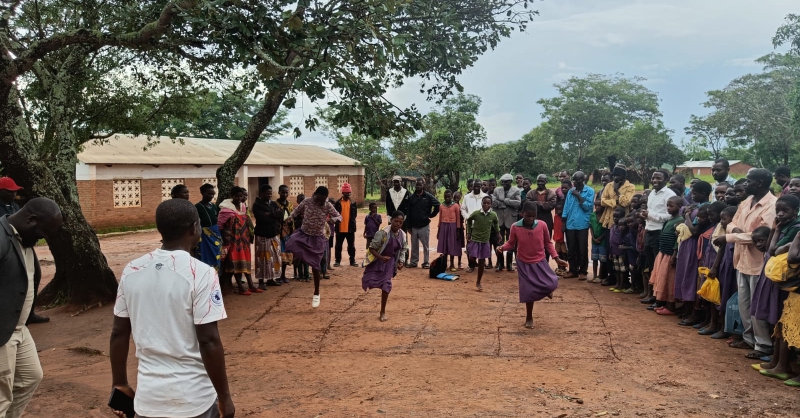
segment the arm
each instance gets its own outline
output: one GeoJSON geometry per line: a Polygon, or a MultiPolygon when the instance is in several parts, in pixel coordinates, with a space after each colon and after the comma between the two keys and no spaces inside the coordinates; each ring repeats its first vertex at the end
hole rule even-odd
{"type": "Polygon", "coordinates": [[[776,225],[775,227],[771,229],[770,234],[768,250],[768,253],[772,255],[773,256],[777,255],[776,252],[777,248],[778,248],[777,244],[779,240],[778,238],[780,234],[776,233],[778,226],[776,225]]]}
{"type": "Polygon", "coordinates": [[[514,209],[519,209],[521,205],[521,193],[519,189],[517,189],[516,193],[515,193],[509,198],[505,198],[504,201],[505,205],[514,209]]]}
{"type": "Polygon", "coordinates": [[[434,218],[439,213],[440,207],[440,203],[436,197],[431,194],[430,195],[431,202],[432,208],[431,213],[428,218],[434,218]]]}
{"type": "Polygon", "coordinates": [[[790,264],[796,264],[800,263],[800,234],[797,234],[791,244],[789,250],[787,258],[787,262],[790,264]]]}
{"type": "Polygon", "coordinates": [[[494,215],[492,218],[492,232],[497,233],[499,233],[499,221],[495,212],[494,215]]]}
{"type": "Polygon", "coordinates": [[[556,193],[551,191],[552,190],[547,189],[546,196],[546,202],[541,202],[540,206],[540,210],[551,211],[554,209],[557,203],[557,197],[556,193]]]}
{"type": "Polygon", "coordinates": [[[587,186],[584,186],[588,188],[588,192],[586,197],[581,197],[582,201],[580,203],[580,207],[584,212],[591,213],[594,208],[594,197],[595,193],[593,189],[592,189],[587,186]]]}
{"type": "Polygon", "coordinates": [[[708,274],[708,277],[718,278],[719,268],[722,258],[724,257],[725,247],[720,247],[720,251],[717,251],[715,260],[708,274]]]}
{"type": "Polygon", "coordinates": [[[630,208],[631,203],[632,199],[635,194],[635,186],[629,183],[625,183],[627,184],[620,188],[620,194],[618,200],[619,205],[626,208],[630,208]]]}
{"type": "Polygon", "coordinates": [[[297,205],[291,213],[290,216],[291,218],[295,219],[299,217],[303,217],[305,214],[305,210],[307,205],[306,200],[305,200],[298,205],[297,205]]]}
{"type": "Polygon", "coordinates": [[[613,192],[614,188],[613,183],[609,183],[601,192],[601,202],[602,206],[606,207],[606,210],[613,210],[618,204],[618,196],[613,192]]]}
{"type": "Polygon", "coordinates": [[[324,210],[331,220],[337,222],[341,222],[343,219],[340,213],[335,209],[333,205],[328,202],[326,202],[326,203],[323,207],[324,210]]]}
{"type": "Polygon", "coordinates": [[[504,202],[500,199],[498,194],[497,193],[497,189],[495,189],[489,194],[492,198],[492,202],[491,207],[496,210],[497,209],[501,209],[504,202]]]}
{"type": "Polygon", "coordinates": [[[466,201],[467,197],[466,195],[464,198],[464,205],[460,207],[461,215],[462,215],[462,219],[467,220],[467,219],[470,215],[467,211],[466,207],[467,207],[466,201]]]}
{"type": "Polygon", "coordinates": [[[224,350],[218,331],[217,321],[210,323],[195,325],[195,329],[199,345],[202,360],[207,373],[217,393],[219,407],[222,417],[233,417],[235,409],[231,397],[228,385],[228,381],[226,372],[224,350]]]}
{"type": "Polygon", "coordinates": [[[466,224],[465,228],[466,228],[467,239],[469,240],[473,227],[474,218],[474,214],[473,212],[466,220],[466,224]]]}
{"type": "Polygon", "coordinates": [[[109,356],[111,365],[112,379],[112,387],[121,391],[132,398],[136,395],[128,383],[127,372],[127,361],[129,349],[131,330],[131,324],[129,318],[125,317],[120,317],[115,315],[110,338],[109,356]]]}

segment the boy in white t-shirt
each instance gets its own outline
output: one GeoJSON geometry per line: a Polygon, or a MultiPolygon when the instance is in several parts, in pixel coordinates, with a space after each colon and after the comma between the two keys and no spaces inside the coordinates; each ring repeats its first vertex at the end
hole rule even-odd
{"type": "Polygon", "coordinates": [[[217,321],[227,318],[216,273],[214,269],[192,257],[190,253],[200,238],[201,232],[199,218],[194,205],[183,199],[173,199],[162,202],[156,210],[156,224],[162,239],[162,247],[129,263],[124,270],[120,280],[114,312],[114,321],[110,342],[110,355],[113,387],[134,398],[134,407],[137,417],[203,418],[234,417],[234,407],[228,386],[223,348],[217,328],[217,321]],[[126,365],[131,334],[134,340],[138,362],[138,393],[128,385],[126,365]]]}

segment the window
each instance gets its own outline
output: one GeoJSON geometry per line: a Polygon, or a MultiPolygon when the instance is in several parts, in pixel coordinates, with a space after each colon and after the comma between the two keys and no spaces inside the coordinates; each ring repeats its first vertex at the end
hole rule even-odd
{"type": "Polygon", "coordinates": [[[141,180],[135,179],[126,179],[122,180],[113,180],[113,189],[114,207],[118,208],[141,207],[141,180]]]}
{"type": "Polygon", "coordinates": [[[328,177],[326,176],[315,176],[315,188],[322,186],[327,187],[328,185],[328,177]]]}
{"type": "Polygon", "coordinates": [[[289,179],[289,194],[292,196],[297,196],[304,193],[304,176],[291,176],[289,179]]]}
{"type": "Polygon", "coordinates": [[[349,182],[349,176],[345,175],[340,175],[338,176],[337,177],[337,188],[340,192],[343,185],[344,184],[349,182]]]}
{"type": "Polygon", "coordinates": [[[171,199],[171,191],[173,187],[180,184],[184,184],[184,179],[161,179],[161,187],[162,201],[165,201],[171,199]]]}
{"type": "Polygon", "coordinates": [[[201,185],[204,184],[210,184],[217,188],[217,178],[203,178],[202,181],[201,185]]]}

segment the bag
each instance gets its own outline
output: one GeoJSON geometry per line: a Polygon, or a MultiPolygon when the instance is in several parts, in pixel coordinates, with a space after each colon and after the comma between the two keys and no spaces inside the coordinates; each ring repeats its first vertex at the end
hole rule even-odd
{"type": "Polygon", "coordinates": [[[781,290],[792,292],[796,292],[800,287],[800,270],[797,265],[788,265],[788,253],[784,253],[779,255],[771,257],[767,262],[764,269],[765,276],[770,280],[778,285],[781,290]]]}
{"type": "Polygon", "coordinates": [[[742,335],[744,332],[744,326],[739,312],[738,291],[730,297],[726,304],[724,327],[724,331],[728,333],[742,335]]]}
{"type": "Polygon", "coordinates": [[[429,278],[436,278],[440,274],[445,273],[447,266],[446,256],[443,254],[431,262],[429,270],[429,278]]]}
{"type": "Polygon", "coordinates": [[[716,305],[719,305],[721,300],[719,282],[717,278],[708,277],[709,268],[705,267],[698,267],[698,273],[701,277],[705,277],[703,284],[697,292],[697,294],[706,300],[716,305]]]}

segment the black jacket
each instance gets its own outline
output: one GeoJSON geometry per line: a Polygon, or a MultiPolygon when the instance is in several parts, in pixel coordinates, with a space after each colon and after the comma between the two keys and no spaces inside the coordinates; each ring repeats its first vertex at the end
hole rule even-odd
{"type": "Polygon", "coordinates": [[[424,228],[430,224],[430,219],[435,217],[439,212],[440,202],[433,195],[426,191],[419,195],[413,192],[407,197],[408,205],[408,211],[404,227],[409,228],[424,228]]]}
{"type": "Polygon", "coordinates": [[[255,219],[256,223],[254,231],[254,235],[262,237],[272,238],[280,234],[283,219],[283,212],[274,201],[265,202],[259,198],[256,198],[251,209],[255,219]]]}
{"type": "MultiPolygon", "coordinates": [[[[358,214],[357,207],[354,201],[350,198],[350,205],[351,203],[348,225],[348,233],[355,233],[357,228],[356,224],[357,214],[358,214]]],[[[342,211],[342,200],[341,198],[335,202],[334,207],[341,215],[342,211]]],[[[335,228],[335,232],[338,233],[340,222],[336,222],[335,228]]]]}
{"type": "MultiPolygon", "coordinates": [[[[28,289],[28,278],[21,247],[5,215],[0,220],[0,273],[0,311],[0,346],[5,345],[10,339],[19,321],[20,316],[24,314],[26,319],[33,310],[33,305],[30,312],[21,312],[28,289]]],[[[34,251],[35,272],[34,277],[34,289],[38,288],[41,277],[40,265],[34,251]]]]}
{"type": "Polygon", "coordinates": [[[399,207],[395,207],[390,192],[391,188],[386,191],[385,199],[384,200],[386,204],[386,213],[390,220],[392,215],[396,211],[400,211],[407,215],[408,215],[408,200],[411,194],[407,189],[399,207]]]}
{"type": "Polygon", "coordinates": [[[11,202],[11,205],[5,205],[4,203],[0,202],[0,217],[4,216],[5,215],[11,215],[15,213],[20,210],[20,208],[16,202],[11,202]]]}

